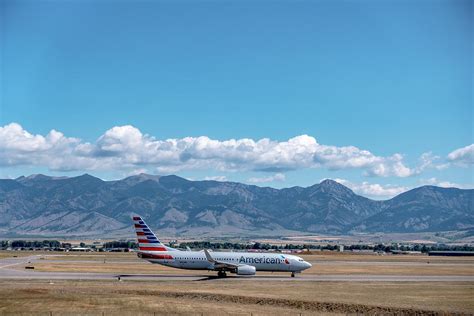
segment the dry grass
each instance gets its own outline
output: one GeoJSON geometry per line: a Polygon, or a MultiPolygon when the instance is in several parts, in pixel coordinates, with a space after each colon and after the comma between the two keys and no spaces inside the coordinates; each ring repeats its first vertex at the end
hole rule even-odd
{"type": "Polygon", "coordinates": [[[66,252],[44,251],[0,251],[0,258],[11,258],[15,256],[19,257],[28,256],[41,256],[48,260],[88,260],[113,259],[123,260],[129,258],[133,260],[137,258],[136,253],[132,252],[66,252]]]}
{"type": "Polygon", "coordinates": [[[424,275],[428,276],[430,275],[434,276],[443,275],[449,276],[453,275],[464,276],[470,276],[474,275],[474,265],[456,265],[452,264],[440,265],[431,265],[429,264],[416,266],[406,265],[374,265],[356,264],[350,265],[334,263],[329,265],[320,265],[322,266],[315,265],[310,269],[303,273],[320,275],[337,274],[373,275],[424,275]]]}
{"type": "Polygon", "coordinates": [[[23,257],[31,255],[29,252],[17,251],[0,251],[0,259],[9,258],[19,257],[23,257]]]}
{"type": "Polygon", "coordinates": [[[470,263],[474,264],[474,257],[458,257],[436,256],[429,256],[425,254],[409,255],[394,255],[390,254],[380,255],[372,253],[342,252],[344,253],[324,251],[325,252],[314,252],[306,254],[305,253],[297,254],[306,260],[313,261],[331,261],[340,260],[344,261],[373,262],[422,262],[443,263],[470,263]]]}
{"type": "Polygon", "coordinates": [[[88,253],[72,252],[65,252],[63,253],[45,253],[45,259],[50,260],[104,260],[102,259],[111,260],[137,260],[137,253],[133,252],[92,252],[88,253]]]}
{"type": "Polygon", "coordinates": [[[39,312],[67,313],[110,314],[172,314],[215,315],[219,314],[248,315],[271,315],[283,313],[289,315],[325,313],[403,314],[421,313],[431,311],[435,313],[472,313],[474,309],[474,285],[469,283],[354,283],[320,282],[266,282],[262,283],[234,280],[219,280],[210,282],[190,281],[171,282],[105,281],[60,281],[53,284],[37,281],[0,281],[0,314],[9,313],[13,314],[39,312]]]}

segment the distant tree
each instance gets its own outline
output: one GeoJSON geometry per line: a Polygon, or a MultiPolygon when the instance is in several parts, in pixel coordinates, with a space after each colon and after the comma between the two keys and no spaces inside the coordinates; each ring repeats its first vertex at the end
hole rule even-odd
{"type": "Polygon", "coordinates": [[[21,248],[26,247],[26,241],[22,240],[16,240],[12,242],[12,247],[17,248],[21,248]]]}
{"type": "Polygon", "coordinates": [[[108,242],[104,243],[103,247],[106,249],[120,248],[121,249],[136,249],[138,248],[138,244],[132,241],[110,241],[112,242],[108,242]]]}
{"type": "Polygon", "coordinates": [[[384,251],[385,247],[383,244],[379,244],[374,247],[374,251],[384,251]]]}

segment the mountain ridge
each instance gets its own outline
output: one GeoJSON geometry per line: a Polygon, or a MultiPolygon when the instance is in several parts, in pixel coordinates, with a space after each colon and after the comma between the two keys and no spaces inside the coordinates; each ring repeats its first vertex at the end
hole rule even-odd
{"type": "Polygon", "coordinates": [[[131,233],[130,216],[136,214],[144,216],[150,225],[172,235],[214,234],[244,236],[255,234],[266,235],[281,235],[298,232],[307,233],[339,234],[377,232],[433,232],[474,228],[474,190],[424,186],[407,191],[387,200],[377,201],[358,195],[344,185],[329,179],[308,187],[295,187],[279,189],[244,184],[236,182],[223,182],[211,180],[192,181],[174,175],[164,176],[141,174],[111,181],[105,181],[88,174],[75,177],[54,177],[38,174],[14,179],[0,179],[0,235],[48,235],[75,236],[125,234],[131,233]]]}

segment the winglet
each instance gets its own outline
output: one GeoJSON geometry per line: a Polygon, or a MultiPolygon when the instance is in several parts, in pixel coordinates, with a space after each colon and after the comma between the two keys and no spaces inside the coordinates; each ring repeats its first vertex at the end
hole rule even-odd
{"type": "Polygon", "coordinates": [[[215,261],[210,254],[207,249],[204,249],[204,252],[207,260],[211,263],[215,263],[215,261]]]}

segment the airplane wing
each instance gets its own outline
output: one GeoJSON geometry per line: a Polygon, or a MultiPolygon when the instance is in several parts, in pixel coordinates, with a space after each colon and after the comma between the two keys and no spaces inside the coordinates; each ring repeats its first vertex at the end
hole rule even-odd
{"type": "Polygon", "coordinates": [[[207,260],[214,265],[214,269],[219,270],[223,270],[221,269],[233,271],[237,269],[238,265],[226,262],[224,262],[218,261],[213,258],[212,257],[207,249],[204,249],[204,252],[207,260]]]}

